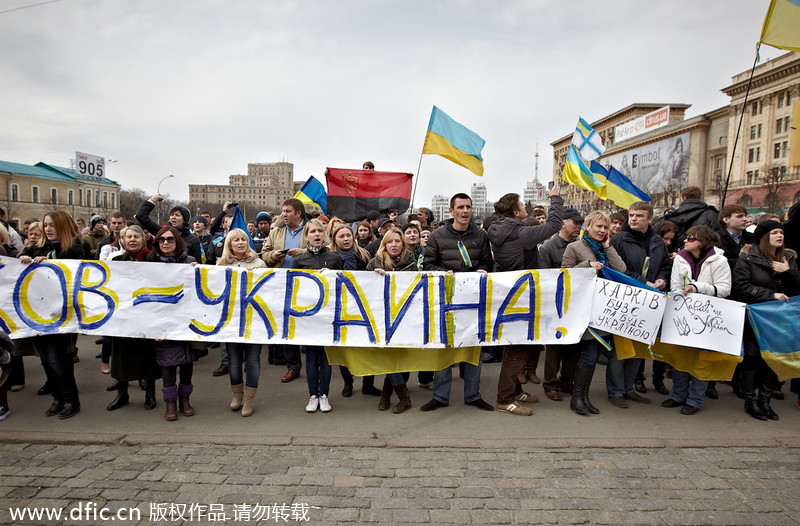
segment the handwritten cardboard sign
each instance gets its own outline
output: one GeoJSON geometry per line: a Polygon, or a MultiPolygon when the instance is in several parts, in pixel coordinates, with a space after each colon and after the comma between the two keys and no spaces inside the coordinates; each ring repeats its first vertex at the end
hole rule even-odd
{"type": "Polygon", "coordinates": [[[595,329],[601,330],[637,341],[651,344],[655,341],[665,307],[665,296],[657,292],[625,284],[598,278],[595,283],[594,295],[591,318],[589,326],[595,329]]]}
{"type": "Polygon", "coordinates": [[[741,345],[746,305],[738,302],[700,294],[670,294],[662,321],[661,342],[721,352],[737,356],[741,355],[741,345]]]}

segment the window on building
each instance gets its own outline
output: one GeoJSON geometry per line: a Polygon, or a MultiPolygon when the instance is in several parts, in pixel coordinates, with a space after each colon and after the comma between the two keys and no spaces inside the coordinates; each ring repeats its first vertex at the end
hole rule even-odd
{"type": "Polygon", "coordinates": [[[101,197],[99,191],[95,191],[95,208],[100,208],[101,202],[100,197],[101,197]]]}
{"type": "Polygon", "coordinates": [[[750,139],[752,140],[756,138],[756,126],[754,125],[751,126],[750,135],[750,139]]]}
{"type": "Polygon", "coordinates": [[[58,193],[56,188],[51,188],[50,196],[50,200],[51,204],[58,204],[58,193]]]}
{"type": "Polygon", "coordinates": [[[774,146],[774,158],[776,159],[780,158],[781,154],[781,144],[779,143],[775,143],[774,146]]]}
{"type": "Polygon", "coordinates": [[[14,202],[18,202],[19,200],[19,186],[16,184],[12,184],[11,187],[11,201],[14,202]]]}
{"type": "Polygon", "coordinates": [[[787,90],[786,95],[786,104],[787,106],[791,105],[791,91],[787,90]]]}
{"type": "Polygon", "coordinates": [[[739,199],[738,204],[740,204],[746,208],[752,206],[752,197],[749,195],[744,195],[739,199]]]}
{"type": "Polygon", "coordinates": [[[787,133],[789,132],[791,128],[790,127],[791,121],[789,116],[786,116],[784,119],[784,129],[787,133]]]}
{"type": "Polygon", "coordinates": [[[762,132],[762,124],[758,124],[757,135],[758,138],[761,138],[762,132]]]}
{"type": "Polygon", "coordinates": [[[779,92],[777,98],[777,107],[779,108],[783,107],[784,103],[784,96],[785,96],[784,92],[779,92]]]}
{"type": "Polygon", "coordinates": [[[753,171],[747,171],[746,176],[747,176],[746,181],[747,181],[746,184],[748,185],[752,185],[753,183],[753,171]]]}
{"type": "Polygon", "coordinates": [[[780,119],[780,118],[776,120],[776,124],[775,133],[778,134],[782,133],[783,121],[783,119],[780,119]]]}
{"type": "Polygon", "coordinates": [[[74,191],[70,189],[69,191],[68,189],[68,196],[67,194],[68,200],[68,205],[73,205],[74,203],[74,191]]]}
{"type": "Polygon", "coordinates": [[[756,162],[760,162],[760,147],[757,147],[756,150],[756,162]]]}
{"type": "Polygon", "coordinates": [[[754,101],[751,105],[751,114],[752,116],[756,116],[758,113],[758,109],[759,105],[758,101],[754,101]]]}
{"type": "Polygon", "coordinates": [[[104,191],[103,194],[103,206],[104,208],[108,208],[108,192],[104,191]]]}
{"type": "Polygon", "coordinates": [[[33,186],[32,189],[32,202],[35,203],[39,203],[39,187],[37,186],[33,186]]]}
{"type": "Polygon", "coordinates": [[[112,209],[116,209],[117,208],[116,203],[116,195],[113,191],[111,194],[111,207],[112,209]]]}
{"type": "Polygon", "coordinates": [[[753,178],[754,184],[757,184],[758,179],[759,175],[759,170],[755,170],[754,172],[754,176],[753,178]]]}
{"type": "Polygon", "coordinates": [[[86,191],[86,205],[87,207],[91,207],[92,201],[92,191],[88,189],[86,191]]]}
{"type": "Polygon", "coordinates": [[[748,152],[748,162],[751,163],[755,162],[755,150],[754,148],[750,148],[748,152]]]}
{"type": "Polygon", "coordinates": [[[789,143],[788,141],[783,141],[782,146],[782,157],[788,157],[789,143]]]}

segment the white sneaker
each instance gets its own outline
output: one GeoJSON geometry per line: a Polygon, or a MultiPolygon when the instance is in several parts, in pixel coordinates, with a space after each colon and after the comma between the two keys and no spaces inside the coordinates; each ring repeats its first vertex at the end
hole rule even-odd
{"type": "MultiPolygon", "coordinates": [[[[0,406],[0,421],[1,421],[5,419],[10,415],[11,411],[8,407],[2,406],[0,406]]],[[[329,408],[328,410],[330,410],[330,405],[329,408]]]]}
{"type": "Polygon", "coordinates": [[[306,407],[306,411],[310,413],[316,412],[319,406],[319,400],[316,396],[312,395],[309,399],[308,405],[306,407]]]}
{"type": "Polygon", "coordinates": [[[322,412],[330,412],[332,408],[328,400],[328,399],[327,395],[321,395],[319,398],[319,407],[322,412]]]}

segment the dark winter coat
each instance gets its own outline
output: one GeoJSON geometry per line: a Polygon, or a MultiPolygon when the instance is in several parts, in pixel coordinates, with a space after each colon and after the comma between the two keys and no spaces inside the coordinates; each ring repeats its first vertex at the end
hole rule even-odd
{"type": "MultiPolygon", "coordinates": [[[[145,200],[141,205],[134,217],[144,229],[155,235],[161,230],[162,226],[151,219],[149,215],[155,207],[155,204],[149,200],[145,200]]],[[[193,257],[197,262],[202,261],[202,256],[200,246],[200,240],[192,231],[189,224],[182,227],[175,227],[180,234],[186,246],[188,254],[193,257]]]]}
{"type": "Polygon", "coordinates": [[[678,240],[679,246],[689,228],[693,226],[706,225],[719,234],[722,234],[723,229],[719,221],[719,211],[715,208],[698,199],[684,199],[676,209],[666,214],[660,221],[668,220],[673,222],[679,227],[678,240]]]}
{"type": "Polygon", "coordinates": [[[23,250],[23,254],[28,255],[33,258],[43,256],[49,259],[86,259],[83,245],[80,238],[76,238],[71,246],[66,250],[61,249],[60,243],[47,240],[43,246],[31,247],[30,253],[26,254],[23,250]]]}
{"type": "Polygon", "coordinates": [[[662,238],[650,227],[644,233],[630,229],[630,225],[624,224],[622,231],[611,236],[611,244],[625,263],[627,269],[625,273],[643,283],[656,281],[661,278],[668,286],[670,282],[671,268],[671,263],[666,246],[662,238]],[[648,255],[650,259],[649,268],[646,275],[643,274],[645,259],[648,255]]]}
{"type": "Polygon", "coordinates": [[[471,222],[466,231],[462,232],[457,230],[453,227],[454,221],[451,217],[443,226],[433,230],[426,246],[423,267],[425,271],[444,271],[465,272],[483,270],[489,272],[493,271],[494,262],[487,233],[471,222]],[[472,264],[468,267],[463,260],[458,245],[459,240],[463,243],[467,250],[472,264]]]}
{"type": "Polygon", "coordinates": [[[507,271],[540,268],[538,253],[538,246],[559,231],[562,225],[563,202],[560,196],[552,196],[547,222],[541,225],[527,226],[521,221],[512,217],[500,217],[491,224],[488,230],[488,234],[495,260],[497,271],[507,271]]]}
{"type": "Polygon", "coordinates": [[[343,269],[342,261],[338,254],[329,250],[324,245],[319,253],[315,254],[308,250],[295,258],[295,262],[293,268],[300,269],[307,269],[320,270],[324,268],[331,270],[339,270],[343,269]]]}
{"type": "Polygon", "coordinates": [[[788,296],[794,296],[800,294],[800,271],[798,271],[797,256],[795,252],[788,249],[784,250],[790,269],[780,274],[775,273],[770,263],[762,254],[757,246],[748,245],[743,250],[737,262],[733,275],[733,292],[731,298],[748,304],[774,301],[774,293],[782,293],[788,296]]]}
{"type": "Polygon", "coordinates": [[[732,272],[734,269],[742,248],[746,245],[753,243],[753,236],[750,232],[742,231],[739,242],[736,242],[728,231],[725,229],[721,235],[721,243],[724,253],[732,272]]]}

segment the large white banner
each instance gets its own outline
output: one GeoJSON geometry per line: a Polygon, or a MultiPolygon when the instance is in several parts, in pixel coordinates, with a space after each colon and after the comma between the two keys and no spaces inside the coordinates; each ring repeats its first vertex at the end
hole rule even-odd
{"type": "Polygon", "coordinates": [[[741,354],[741,345],[743,333],[746,304],[702,294],[670,294],[662,321],[661,342],[716,351],[737,356],[741,354]]]}
{"type": "Polygon", "coordinates": [[[666,299],[665,295],[659,292],[603,279],[598,277],[595,284],[590,327],[652,345],[656,339],[665,309],[666,299]]]}
{"type": "Polygon", "coordinates": [[[594,269],[538,270],[489,274],[463,273],[458,274],[397,272],[381,276],[373,272],[319,271],[268,269],[249,271],[239,268],[147,263],[53,260],[27,266],[12,258],[1,258],[0,263],[0,289],[7,292],[0,297],[0,327],[16,338],[51,332],[79,332],[87,334],[185,340],[279,342],[314,345],[428,347],[434,348],[523,343],[576,344],[589,323],[592,295],[578,293],[593,290],[594,269]]]}

